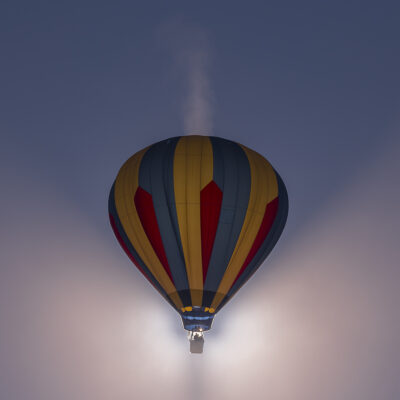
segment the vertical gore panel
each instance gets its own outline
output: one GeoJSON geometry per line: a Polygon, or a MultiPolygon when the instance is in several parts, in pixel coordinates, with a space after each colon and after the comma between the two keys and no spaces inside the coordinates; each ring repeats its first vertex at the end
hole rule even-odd
{"type": "Polygon", "coordinates": [[[247,281],[257,270],[273,249],[282,233],[287,220],[288,210],[288,195],[284,184],[278,173],[275,171],[278,183],[278,189],[279,193],[277,214],[270,230],[266,238],[259,249],[256,254],[250,262],[248,266],[243,272],[233,285],[224,299],[220,304],[218,308],[220,309],[247,281]]]}
{"type": "Polygon", "coordinates": [[[276,216],[278,208],[278,196],[273,200],[267,204],[262,222],[253,244],[234,282],[238,279],[249,264],[261,246],[271,228],[276,216]]]}
{"type": "Polygon", "coordinates": [[[185,261],[187,274],[191,293],[192,305],[197,306],[202,306],[203,275],[202,268],[201,231],[200,198],[200,190],[212,180],[213,166],[212,146],[209,138],[200,136],[180,137],[175,150],[174,161],[174,189],[177,215],[181,240],[185,261]]]}
{"type": "Polygon", "coordinates": [[[110,191],[109,200],[109,210],[110,222],[116,237],[121,246],[130,259],[149,281],[164,298],[175,308],[176,307],[167,294],[140,258],[130,242],[124,231],[121,223],[117,214],[116,207],[115,209],[114,190],[115,185],[114,183],[110,191]]]}
{"type": "Polygon", "coordinates": [[[146,153],[143,157],[139,172],[139,182],[140,186],[152,195],[153,203],[160,233],[168,262],[171,268],[171,273],[175,286],[179,292],[184,306],[192,305],[189,290],[189,286],[180,236],[175,203],[173,169],[175,148],[179,138],[171,138],[155,144],[146,153]]]}
{"type": "Polygon", "coordinates": [[[136,208],[138,212],[141,223],[150,242],[160,261],[172,282],[173,280],[168,261],[165,252],[159,229],[153,204],[152,196],[139,186],[134,198],[136,208]]]}
{"type": "Polygon", "coordinates": [[[213,177],[215,182],[223,191],[221,210],[213,248],[211,255],[204,287],[204,294],[205,298],[203,304],[209,306],[220,283],[237,242],[245,217],[249,199],[251,178],[248,159],[242,148],[236,143],[216,137],[210,137],[213,146],[214,164],[214,172],[213,177]]]}
{"type": "Polygon", "coordinates": [[[220,212],[222,200],[222,192],[213,181],[202,189],[201,194],[201,236],[202,252],[203,274],[203,282],[205,282],[211,254],[214,243],[220,212]]]}
{"type": "Polygon", "coordinates": [[[117,212],[122,225],[130,241],[140,257],[163,288],[171,298],[177,308],[181,309],[182,305],[181,300],[176,292],[176,288],[162,265],[149,240],[144,230],[137,211],[134,201],[134,196],[138,187],[138,183],[139,167],[143,156],[148,149],[144,149],[133,156],[123,165],[117,176],[115,184],[115,203],[117,212]]]}
{"type": "Polygon", "coordinates": [[[239,237],[225,273],[218,288],[217,293],[212,303],[212,307],[216,309],[233,284],[252,247],[263,220],[264,215],[267,204],[275,198],[278,194],[278,187],[275,173],[271,165],[259,154],[243,146],[241,146],[246,154],[249,162],[251,174],[251,186],[249,202],[245,218],[239,237]]]}

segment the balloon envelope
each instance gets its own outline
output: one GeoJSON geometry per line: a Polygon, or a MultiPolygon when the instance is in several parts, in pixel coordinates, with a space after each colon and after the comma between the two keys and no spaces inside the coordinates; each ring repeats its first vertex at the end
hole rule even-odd
{"type": "Polygon", "coordinates": [[[120,170],[110,192],[109,203],[110,222],[120,244],[131,260],[148,280],[159,292],[181,315],[185,329],[192,331],[210,330],[213,317],[252,275],[267,257],[281,235],[288,214],[288,199],[284,183],[268,161],[258,153],[240,144],[218,137],[196,136],[185,136],[171,138],[154,144],[140,151],[127,160],[120,170]]]}

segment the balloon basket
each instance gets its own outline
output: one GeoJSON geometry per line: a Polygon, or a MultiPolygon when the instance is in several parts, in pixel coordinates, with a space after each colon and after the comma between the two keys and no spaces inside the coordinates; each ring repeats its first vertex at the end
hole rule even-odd
{"type": "Polygon", "coordinates": [[[190,353],[193,354],[201,354],[203,353],[204,341],[204,336],[203,332],[199,331],[190,331],[188,335],[189,340],[190,344],[190,353]]]}

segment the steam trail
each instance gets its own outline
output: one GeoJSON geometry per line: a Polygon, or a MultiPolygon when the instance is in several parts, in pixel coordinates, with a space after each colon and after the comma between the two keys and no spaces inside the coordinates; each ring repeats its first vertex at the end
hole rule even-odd
{"type": "Polygon", "coordinates": [[[188,54],[187,67],[187,91],[184,106],[184,129],[186,133],[193,133],[212,134],[212,94],[208,74],[208,54],[206,50],[199,48],[188,54]]]}
{"type": "Polygon", "coordinates": [[[200,27],[176,19],[163,25],[159,32],[162,36],[162,40],[172,56],[174,74],[177,74],[183,89],[182,103],[183,123],[183,127],[185,134],[196,134],[211,135],[213,128],[213,93],[211,87],[209,75],[210,70],[211,50],[206,32],[200,27]]]}

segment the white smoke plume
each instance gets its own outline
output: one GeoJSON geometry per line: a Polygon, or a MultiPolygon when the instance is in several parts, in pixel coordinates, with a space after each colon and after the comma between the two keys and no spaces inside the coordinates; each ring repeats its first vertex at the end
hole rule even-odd
{"type": "Polygon", "coordinates": [[[172,58],[173,66],[173,73],[177,75],[183,90],[182,101],[183,127],[185,134],[196,134],[211,135],[213,128],[213,108],[214,98],[211,86],[210,79],[211,49],[206,31],[195,25],[183,21],[178,18],[163,25],[159,32],[159,37],[168,50],[172,58]]]}

